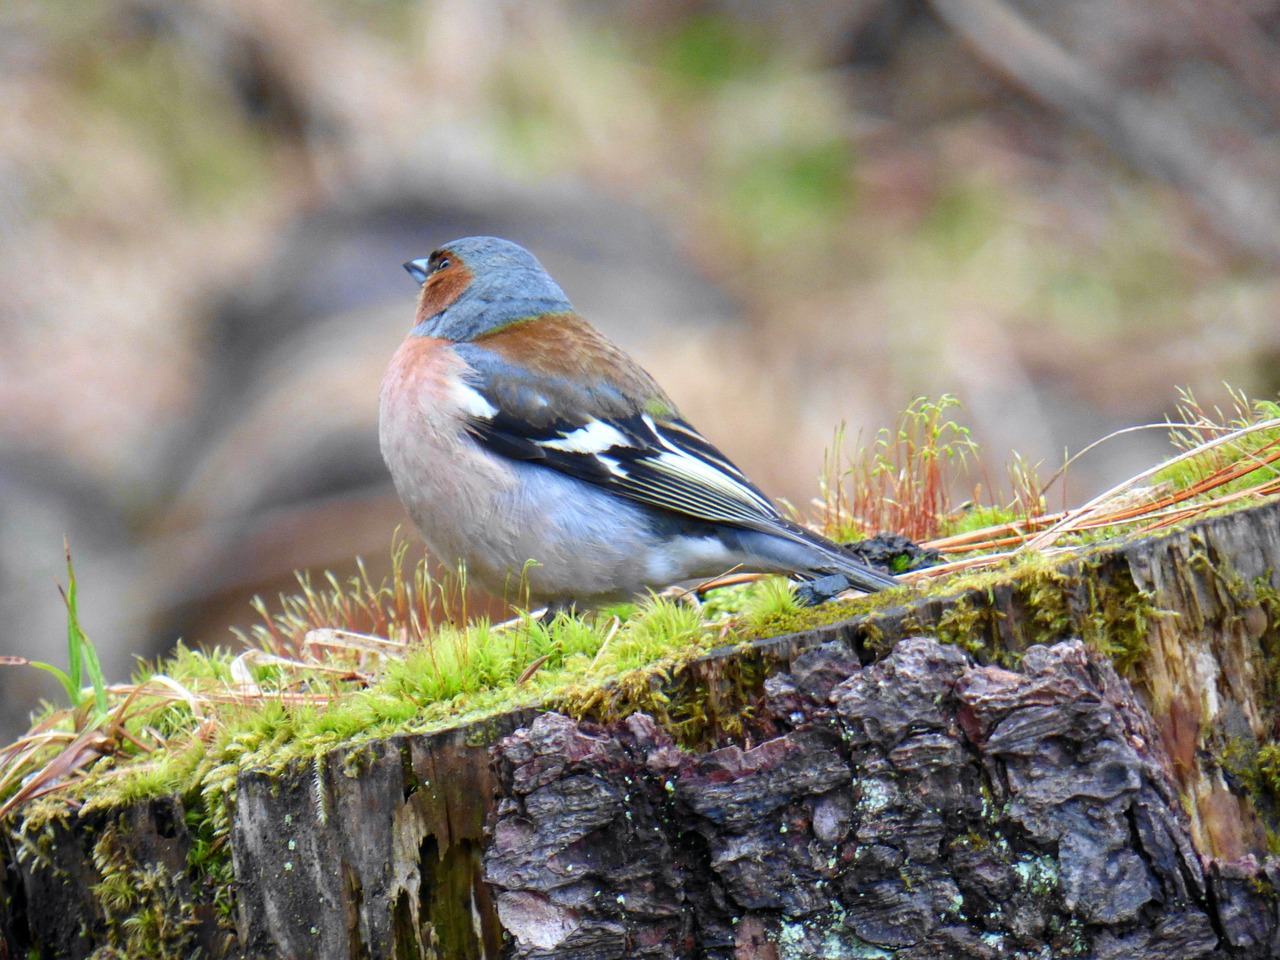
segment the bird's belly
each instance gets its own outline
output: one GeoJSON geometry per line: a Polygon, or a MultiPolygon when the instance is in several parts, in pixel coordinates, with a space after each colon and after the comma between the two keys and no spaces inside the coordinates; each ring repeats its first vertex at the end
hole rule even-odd
{"type": "Polygon", "coordinates": [[[497,559],[519,575],[531,601],[539,604],[559,601],[602,602],[625,599],[642,590],[647,579],[643,555],[651,534],[636,508],[584,482],[533,464],[516,464],[519,482],[500,498],[495,510],[502,520],[494,526],[505,534],[492,545],[497,559]]]}
{"type": "Polygon", "coordinates": [[[506,528],[507,536],[492,546],[501,563],[523,575],[522,584],[532,602],[545,603],[574,600],[587,605],[630,599],[649,588],[728,569],[734,563],[719,538],[679,536],[682,525],[582,481],[533,464],[515,464],[518,482],[500,498],[495,511],[512,522],[494,524],[494,530],[506,528]]]}

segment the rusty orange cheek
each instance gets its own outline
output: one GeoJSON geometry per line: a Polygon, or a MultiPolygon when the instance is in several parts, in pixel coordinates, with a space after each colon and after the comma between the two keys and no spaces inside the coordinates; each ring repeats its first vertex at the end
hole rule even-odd
{"type": "Polygon", "coordinates": [[[432,275],[425,283],[421,295],[416,317],[418,323],[425,321],[446,309],[456,301],[471,282],[472,276],[469,270],[459,262],[454,264],[432,275]]]}

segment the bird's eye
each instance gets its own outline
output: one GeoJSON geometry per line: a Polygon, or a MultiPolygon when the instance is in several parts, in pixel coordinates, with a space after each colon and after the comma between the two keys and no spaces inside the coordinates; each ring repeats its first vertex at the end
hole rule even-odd
{"type": "Polygon", "coordinates": [[[448,257],[443,257],[437,261],[434,272],[438,272],[449,267],[452,263],[448,257]]]}

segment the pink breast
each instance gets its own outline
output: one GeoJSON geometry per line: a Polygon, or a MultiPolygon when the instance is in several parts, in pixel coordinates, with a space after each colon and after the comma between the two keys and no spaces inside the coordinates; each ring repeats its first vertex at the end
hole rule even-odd
{"type": "Polygon", "coordinates": [[[461,379],[469,368],[454,350],[452,342],[437,338],[409,336],[396,352],[384,377],[381,394],[382,441],[404,448],[418,447],[420,453],[425,453],[421,446],[435,447],[456,442],[464,416],[451,396],[451,387],[461,379]]]}
{"type": "Polygon", "coordinates": [[[390,393],[399,397],[411,396],[416,400],[442,402],[447,396],[450,381],[464,372],[466,365],[455,353],[451,342],[443,339],[421,336],[410,336],[401,344],[392,359],[383,381],[383,399],[390,393]]]}

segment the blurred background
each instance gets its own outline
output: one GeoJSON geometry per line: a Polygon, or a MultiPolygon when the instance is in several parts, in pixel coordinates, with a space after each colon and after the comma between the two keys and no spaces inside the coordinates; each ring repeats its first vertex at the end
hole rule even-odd
{"type": "MultiPolygon", "coordinates": [[[[376,411],[381,371],[410,325],[416,289],[399,264],[459,235],[498,234],[530,246],[587,316],[640,357],[692,420],[770,493],[807,505],[838,424],[869,440],[916,396],[952,393],[996,473],[1012,451],[1047,468],[1117,427],[1163,420],[1185,386],[1209,405],[1225,397],[1224,380],[1262,398],[1280,388],[1280,2],[1269,0],[722,0],[537,0],[296,0],[9,0],[0,7],[0,652],[65,664],[63,535],[70,539],[80,585],[82,621],[116,681],[175,641],[230,643],[229,626],[254,621],[248,598],[291,588],[294,569],[350,573],[357,554],[384,570],[401,513],[377,450],[376,411]]],[[[1156,430],[1115,439],[1072,467],[1064,497],[1074,504],[1167,455],[1165,438],[1156,430]]],[[[0,671],[0,738],[10,739],[46,688],[34,670],[0,671]]]]}

